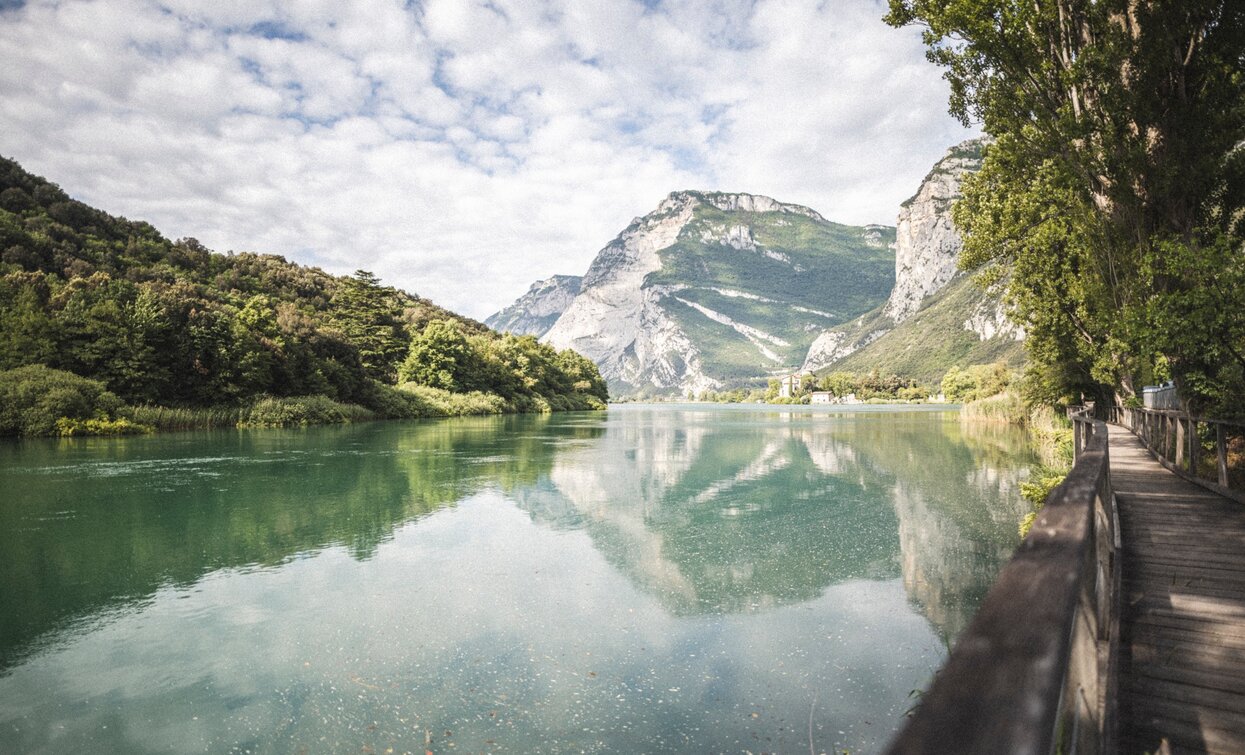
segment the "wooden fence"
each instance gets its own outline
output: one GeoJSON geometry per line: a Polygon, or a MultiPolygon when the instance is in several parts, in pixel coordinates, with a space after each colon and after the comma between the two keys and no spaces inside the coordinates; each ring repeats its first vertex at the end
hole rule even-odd
{"type": "Polygon", "coordinates": [[[1073,416],[1078,458],[1066,480],[1052,492],[1032,529],[998,577],[968,628],[958,639],[947,662],[888,751],[893,754],[924,753],[1113,753],[1116,749],[1117,727],[1116,702],[1120,565],[1119,525],[1110,479],[1106,425],[1079,411],[1073,416]]]}
{"type": "Polygon", "coordinates": [[[1245,472],[1232,469],[1229,460],[1229,439],[1233,437],[1245,437],[1245,427],[1240,424],[1191,416],[1180,411],[1137,408],[1113,407],[1111,411],[1112,421],[1130,429],[1155,455],[1164,466],[1182,477],[1235,500],[1245,502],[1245,491],[1242,484],[1245,472]]]}

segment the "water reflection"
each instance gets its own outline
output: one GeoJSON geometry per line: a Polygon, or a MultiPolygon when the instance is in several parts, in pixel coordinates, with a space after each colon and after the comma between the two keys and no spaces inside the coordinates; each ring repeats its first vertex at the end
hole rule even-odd
{"type": "Polygon", "coordinates": [[[276,566],[327,547],[342,546],[356,559],[368,559],[397,527],[488,487],[509,491],[535,484],[547,474],[557,449],[590,439],[601,432],[601,421],[562,422],[554,435],[546,432],[548,416],[522,416],[401,424],[381,423],[291,431],[253,431],[167,435],[149,438],[27,442],[0,444],[0,464],[5,488],[15,492],[0,503],[0,634],[0,670],[18,661],[35,640],[129,601],[142,601],[162,586],[189,586],[213,571],[230,568],[276,566]]]}
{"type": "Polygon", "coordinates": [[[946,412],[836,413],[626,407],[601,414],[493,418],[0,446],[0,473],[9,495],[0,507],[0,750],[266,750],[420,749],[426,736],[469,750],[688,749],[804,749],[811,709],[818,743],[868,751],[886,741],[913,688],[925,682],[1013,546],[1021,506],[1015,489],[1029,461],[1022,435],[999,430],[971,431],[946,412]]]}

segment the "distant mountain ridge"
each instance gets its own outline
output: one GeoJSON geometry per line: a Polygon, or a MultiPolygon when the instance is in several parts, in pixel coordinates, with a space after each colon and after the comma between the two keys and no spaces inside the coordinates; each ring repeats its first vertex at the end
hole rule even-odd
{"type": "Polygon", "coordinates": [[[538,324],[553,311],[564,309],[541,339],[557,348],[573,348],[596,362],[616,394],[681,394],[759,380],[799,368],[815,335],[828,327],[842,324],[880,305],[892,288],[894,228],[877,225],[855,227],[832,223],[807,207],[747,193],[679,191],[671,193],[652,213],[636,219],[597,254],[570,304],[561,308],[564,289],[541,282],[515,304],[489,318],[490,323],[538,324]]]}
{"type": "Polygon", "coordinates": [[[553,325],[578,294],[583,280],[582,276],[556,275],[533,283],[527,292],[508,307],[486,318],[485,325],[500,332],[509,332],[519,335],[543,336],[553,325]]]}
{"type": "Polygon", "coordinates": [[[1022,364],[1024,330],[1008,320],[1000,287],[983,291],[957,266],[962,241],[950,215],[964,177],[980,169],[986,139],[972,139],[952,147],[929,171],[913,196],[900,205],[896,227],[876,225],[855,227],[833,224],[811,209],[756,195],[685,191],[672,193],[650,214],[637,219],[599,253],[571,298],[561,276],[536,283],[522,299],[487,320],[491,326],[539,335],[556,347],[573,347],[596,362],[616,394],[695,392],[757,382],[769,376],[797,371],[878,370],[935,384],[951,366],[998,361],[1022,364]]]}

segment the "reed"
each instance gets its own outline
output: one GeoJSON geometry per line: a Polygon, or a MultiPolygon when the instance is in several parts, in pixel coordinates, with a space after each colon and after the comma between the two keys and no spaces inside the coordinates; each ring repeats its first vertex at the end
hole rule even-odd
{"type": "Polygon", "coordinates": [[[1029,412],[1020,396],[1013,391],[1008,390],[989,397],[967,402],[962,407],[960,415],[962,421],[1029,426],[1029,412]]]}
{"type": "Polygon", "coordinates": [[[226,428],[236,427],[241,417],[242,409],[235,407],[210,407],[202,408],[168,407],[149,405],[125,406],[119,414],[132,422],[165,431],[180,430],[226,428]]]}

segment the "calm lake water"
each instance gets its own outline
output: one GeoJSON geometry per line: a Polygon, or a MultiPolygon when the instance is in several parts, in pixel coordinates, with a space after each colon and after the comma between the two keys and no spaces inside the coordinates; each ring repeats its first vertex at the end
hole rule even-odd
{"type": "Polygon", "coordinates": [[[1016,523],[1026,509],[1017,492],[1031,458],[1023,434],[999,428],[964,428],[955,412],[620,405],[604,413],[380,423],[290,431],[242,431],[0,444],[0,751],[5,752],[735,752],[876,751],[886,744],[1016,544],[1016,523]]]}

